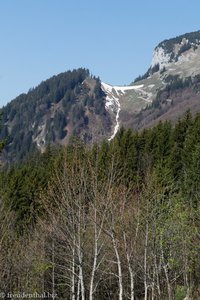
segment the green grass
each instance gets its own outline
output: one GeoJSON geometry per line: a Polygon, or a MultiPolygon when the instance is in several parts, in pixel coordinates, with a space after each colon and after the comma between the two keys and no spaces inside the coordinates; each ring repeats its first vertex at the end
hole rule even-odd
{"type": "Polygon", "coordinates": [[[186,296],[187,288],[183,286],[177,286],[175,294],[175,300],[183,300],[186,296]]]}

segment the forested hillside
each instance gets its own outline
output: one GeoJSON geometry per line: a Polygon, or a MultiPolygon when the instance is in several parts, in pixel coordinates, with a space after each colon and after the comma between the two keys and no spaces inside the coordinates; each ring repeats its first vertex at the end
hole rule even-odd
{"type": "Polygon", "coordinates": [[[2,129],[0,133],[0,139],[7,139],[7,143],[4,152],[4,160],[10,162],[22,160],[35,151],[43,152],[48,145],[60,144],[65,145],[73,135],[79,136],[84,142],[90,144],[101,140],[110,134],[111,126],[111,122],[110,117],[105,108],[105,95],[101,89],[100,79],[90,75],[89,70],[81,68],[73,71],[68,71],[52,77],[38,85],[37,87],[30,89],[28,93],[20,95],[1,109],[2,115],[2,129]]]}
{"type": "Polygon", "coordinates": [[[181,49],[179,50],[177,54],[179,55],[184,52],[190,49],[192,46],[195,47],[195,45],[199,45],[200,41],[200,32],[198,29],[198,31],[187,33],[184,34],[171,39],[165,40],[160,43],[159,43],[157,47],[163,47],[167,53],[171,54],[173,52],[175,43],[176,44],[181,44],[181,43],[183,40],[187,40],[187,44],[182,44],[182,45],[181,49]]]}
{"type": "Polygon", "coordinates": [[[1,209],[0,228],[1,243],[0,260],[0,288],[1,292],[19,291],[43,293],[45,291],[57,295],[57,299],[126,299],[139,300],[146,299],[168,300],[193,299],[200,299],[200,254],[199,250],[200,238],[200,113],[194,119],[189,112],[173,127],[170,122],[159,123],[156,127],[139,132],[121,129],[113,140],[90,148],[78,140],[74,140],[65,148],[48,147],[44,153],[33,157],[23,164],[14,165],[8,170],[2,170],[0,181],[1,209]]]}

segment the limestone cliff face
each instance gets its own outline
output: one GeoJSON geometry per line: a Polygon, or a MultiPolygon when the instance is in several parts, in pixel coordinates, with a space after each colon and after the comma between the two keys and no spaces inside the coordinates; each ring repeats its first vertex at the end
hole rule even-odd
{"type": "Polygon", "coordinates": [[[196,50],[198,50],[200,46],[200,31],[189,33],[170,39],[166,40],[165,40],[158,45],[155,49],[153,55],[151,66],[151,69],[158,65],[160,70],[164,67],[169,67],[170,64],[175,63],[181,61],[185,61],[189,60],[192,56],[195,56],[196,50]]]}
{"type": "Polygon", "coordinates": [[[170,63],[170,54],[165,52],[165,49],[162,47],[158,47],[154,50],[153,55],[151,66],[151,68],[156,67],[154,66],[159,65],[159,69],[161,69],[166,66],[170,63]]]}

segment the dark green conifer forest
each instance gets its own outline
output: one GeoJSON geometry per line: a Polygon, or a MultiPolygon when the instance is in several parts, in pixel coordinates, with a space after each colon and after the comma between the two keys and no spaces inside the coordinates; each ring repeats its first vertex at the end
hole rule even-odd
{"type": "MultiPolygon", "coordinates": [[[[48,146],[43,154],[35,154],[24,162],[14,164],[8,168],[2,167],[0,177],[0,290],[6,293],[18,291],[43,293],[45,291],[55,295],[55,299],[87,299],[102,300],[106,299],[157,300],[169,300],[200,299],[200,121],[200,113],[193,118],[189,111],[174,127],[170,122],[160,123],[155,127],[138,132],[121,128],[114,139],[110,142],[105,141],[99,145],[88,146],[73,138],[67,147],[54,147],[48,146]]],[[[101,106],[95,108],[101,111],[101,106]]]]}

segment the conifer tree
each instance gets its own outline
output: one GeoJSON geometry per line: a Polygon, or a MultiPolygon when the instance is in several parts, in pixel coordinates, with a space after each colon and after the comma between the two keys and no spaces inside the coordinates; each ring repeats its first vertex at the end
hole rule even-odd
{"type": "MultiPolygon", "coordinates": [[[[5,145],[5,141],[1,140],[0,141],[0,154],[2,150],[5,145]]],[[[1,113],[0,115],[0,123],[1,121],[1,113]]],[[[0,132],[1,130],[1,125],[0,127],[0,132]]]]}

